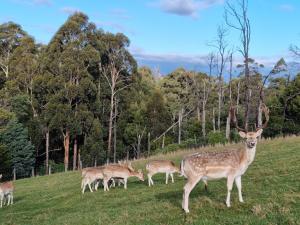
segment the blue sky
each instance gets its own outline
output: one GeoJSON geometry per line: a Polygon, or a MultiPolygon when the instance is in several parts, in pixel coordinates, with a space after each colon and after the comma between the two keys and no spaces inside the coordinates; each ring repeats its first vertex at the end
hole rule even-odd
{"type": "MultiPolygon", "coordinates": [[[[160,66],[165,71],[170,70],[178,66],[196,67],[203,60],[205,55],[213,49],[206,44],[215,38],[217,26],[223,22],[224,6],[224,0],[94,0],[1,0],[0,11],[0,22],[13,21],[19,24],[39,42],[47,43],[56,31],[64,22],[70,14],[76,11],[81,11],[87,14],[92,22],[106,31],[114,32],[123,32],[130,38],[131,42],[130,50],[140,64],[146,64],[153,67],[160,66]]],[[[272,63],[282,56],[289,57],[288,47],[293,43],[300,45],[300,28],[298,24],[300,20],[300,0],[249,0],[249,15],[252,26],[251,56],[264,64],[272,63]]],[[[233,46],[239,46],[239,37],[235,31],[230,31],[228,39],[233,46]]]]}

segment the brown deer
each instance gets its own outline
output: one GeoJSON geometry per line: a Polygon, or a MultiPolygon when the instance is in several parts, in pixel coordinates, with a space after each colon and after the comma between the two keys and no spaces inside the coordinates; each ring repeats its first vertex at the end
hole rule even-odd
{"type": "Polygon", "coordinates": [[[103,168],[104,181],[104,191],[109,191],[108,185],[108,181],[112,178],[120,178],[124,180],[124,189],[127,189],[127,181],[129,177],[137,177],[139,180],[144,181],[144,176],[141,170],[140,170],[137,172],[133,171],[130,169],[123,166],[117,165],[108,165],[103,168]]]}
{"type": "Polygon", "coordinates": [[[187,178],[187,182],[184,187],[182,207],[187,214],[189,211],[189,194],[200,180],[211,180],[223,178],[227,178],[227,194],[226,203],[227,207],[230,207],[230,196],[234,180],[238,189],[239,201],[243,203],[241,177],[247,170],[249,166],[253,161],[255,157],[257,141],[258,137],[261,135],[269,120],[269,109],[263,104],[262,109],[265,114],[266,120],[263,126],[259,127],[255,132],[248,132],[238,127],[234,109],[231,108],[233,122],[235,123],[236,127],[239,131],[239,135],[245,140],[245,147],[238,149],[230,149],[220,152],[201,152],[188,156],[181,161],[181,174],[187,178]]]}
{"type": "MultiPolygon", "coordinates": [[[[104,178],[103,174],[103,170],[105,166],[102,166],[98,167],[90,167],[82,169],[82,180],[81,184],[82,194],[84,194],[87,184],[91,192],[93,192],[91,185],[94,184],[94,187],[96,191],[97,191],[99,184],[100,181],[98,180],[103,180],[104,178]]],[[[127,168],[132,171],[134,171],[133,166],[132,168],[131,162],[123,162],[119,161],[118,164],[109,164],[112,165],[118,165],[122,167],[127,168]]],[[[115,179],[114,181],[112,177],[112,185],[115,186],[115,179]]],[[[120,186],[121,181],[122,180],[117,180],[120,186]]]]}
{"type": "MultiPolygon", "coordinates": [[[[1,200],[0,206],[2,209],[3,205],[3,199],[4,201],[7,196],[8,200],[7,205],[13,204],[13,195],[14,187],[13,182],[9,181],[9,182],[0,183],[0,202],[1,200]]],[[[2,174],[0,174],[0,179],[2,178],[2,174]]]]}
{"type": "Polygon", "coordinates": [[[178,172],[176,173],[180,173],[180,169],[177,167],[176,167],[175,163],[169,160],[153,160],[146,165],[146,169],[148,173],[147,175],[148,177],[148,186],[154,185],[154,183],[152,179],[152,176],[158,173],[166,173],[166,184],[168,184],[168,179],[170,174],[172,181],[173,184],[174,182],[174,180],[173,173],[178,172]]]}

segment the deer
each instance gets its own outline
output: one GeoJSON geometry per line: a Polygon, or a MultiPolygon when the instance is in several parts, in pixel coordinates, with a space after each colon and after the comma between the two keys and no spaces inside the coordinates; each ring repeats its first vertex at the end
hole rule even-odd
{"type": "MultiPolygon", "coordinates": [[[[0,183],[0,208],[4,207],[3,206],[3,201],[7,196],[8,200],[7,205],[13,204],[13,197],[14,187],[13,182],[9,181],[9,182],[0,183]]],[[[2,174],[0,174],[0,179],[2,178],[2,174]]]]}
{"type": "MultiPolygon", "coordinates": [[[[92,184],[98,180],[101,179],[103,180],[104,176],[103,175],[103,169],[104,167],[90,167],[82,170],[82,182],[81,184],[82,194],[84,194],[86,186],[88,185],[90,192],[93,192],[91,185],[92,184]]],[[[98,181],[95,185],[95,189],[97,192],[98,185],[98,181]]]]}
{"type": "Polygon", "coordinates": [[[171,177],[172,183],[174,183],[174,180],[173,173],[180,173],[180,169],[175,165],[175,163],[169,160],[152,160],[154,161],[150,161],[146,166],[146,171],[148,172],[147,177],[148,175],[148,186],[154,185],[154,183],[152,179],[152,176],[158,173],[166,173],[166,179],[165,183],[168,184],[169,174],[171,177]]]}
{"type": "Polygon", "coordinates": [[[124,180],[124,189],[127,189],[127,181],[129,177],[137,177],[139,180],[144,181],[144,176],[141,170],[135,171],[133,171],[127,167],[127,168],[123,166],[117,165],[108,165],[103,168],[104,181],[104,191],[109,191],[108,182],[111,178],[120,178],[124,180]]]}
{"type": "Polygon", "coordinates": [[[261,135],[269,120],[269,110],[263,103],[261,108],[265,115],[266,120],[264,124],[256,129],[256,131],[248,132],[238,126],[235,111],[231,106],[231,117],[235,125],[239,132],[240,137],[245,140],[245,147],[236,149],[235,148],[226,150],[221,152],[201,152],[185,157],[181,163],[181,174],[188,179],[184,187],[182,205],[183,210],[187,213],[189,213],[189,194],[200,180],[212,180],[226,178],[227,180],[227,189],[226,206],[230,208],[230,198],[233,185],[233,181],[236,184],[238,191],[239,202],[243,203],[244,201],[242,195],[242,185],[241,178],[251,164],[254,160],[256,152],[256,148],[258,139],[261,135]]]}
{"type": "MultiPolygon", "coordinates": [[[[98,167],[92,167],[84,168],[82,171],[82,182],[81,184],[82,194],[84,194],[87,184],[91,192],[93,192],[91,185],[91,184],[95,184],[94,187],[96,191],[97,191],[99,184],[100,181],[98,180],[102,180],[104,179],[103,172],[103,168],[106,166],[102,166],[98,167]]],[[[134,171],[133,166],[132,168],[131,162],[124,162],[118,161],[118,164],[109,164],[112,165],[118,165],[122,167],[127,168],[132,171],[134,171]]],[[[115,182],[114,178],[111,178],[112,182],[111,186],[115,187],[115,182]]],[[[119,187],[122,182],[122,180],[120,179],[116,179],[119,185],[119,187]]]]}

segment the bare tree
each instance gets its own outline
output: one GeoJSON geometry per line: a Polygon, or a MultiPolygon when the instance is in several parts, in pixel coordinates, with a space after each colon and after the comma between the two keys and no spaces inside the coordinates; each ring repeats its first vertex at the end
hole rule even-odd
{"type": "Polygon", "coordinates": [[[225,18],[226,24],[230,27],[239,31],[240,32],[241,46],[238,50],[242,55],[244,59],[245,75],[245,85],[246,89],[245,94],[245,129],[248,130],[249,123],[250,101],[250,95],[251,90],[249,86],[250,85],[250,81],[249,58],[249,53],[251,37],[251,28],[250,21],[248,17],[248,0],[236,0],[236,5],[233,4],[232,1],[227,1],[225,9],[225,18]]]}
{"type": "Polygon", "coordinates": [[[108,54],[108,61],[106,65],[102,66],[100,62],[99,68],[100,70],[104,76],[109,86],[110,90],[110,113],[109,117],[108,134],[107,160],[108,162],[110,157],[112,146],[112,140],[113,124],[114,116],[115,98],[117,94],[118,93],[122,90],[128,87],[130,85],[125,85],[121,86],[120,84],[124,83],[126,77],[122,76],[122,72],[126,69],[123,64],[124,63],[120,62],[119,56],[123,54],[119,51],[113,51],[108,54]]]}
{"type": "MultiPolygon", "coordinates": [[[[232,105],[232,76],[233,60],[233,52],[231,51],[229,58],[230,65],[229,74],[229,104],[232,105]]],[[[230,138],[230,127],[231,115],[229,111],[227,118],[226,125],[226,139],[229,140],[230,138]]]]}
{"type": "Polygon", "coordinates": [[[217,62],[218,78],[218,118],[217,123],[218,129],[220,132],[221,124],[221,112],[222,108],[223,90],[223,75],[227,59],[227,52],[228,44],[226,40],[227,32],[227,30],[223,27],[225,26],[219,26],[217,32],[217,36],[216,40],[212,43],[209,45],[217,49],[218,56],[217,58],[218,64],[217,62]]]}

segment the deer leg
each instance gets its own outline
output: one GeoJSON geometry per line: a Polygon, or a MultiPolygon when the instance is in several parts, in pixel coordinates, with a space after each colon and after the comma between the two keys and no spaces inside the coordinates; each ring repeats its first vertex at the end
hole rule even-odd
{"type": "Polygon", "coordinates": [[[196,179],[192,179],[190,178],[184,187],[183,198],[182,207],[186,213],[189,213],[188,204],[189,206],[189,197],[190,193],[199,181],[201,178],[201,177],[196,179]]]}
{"type": "Polygon", "coordinates": [[[166,184],[168,184],[168,180],[169,174],[167,171],[166,176],[166,184]]]}
{"type": "Polygon", "coordinates": [[[208,185],[207,180],[203,180],[203,181],[205,185],[205,191],[208,191],[208,185]]]}
{"type": "Polygon", "coordinates": [[[89,181],[88,186],[90,190],[90,192],[94,192],[93,191],[91,187],[91,183],[89,181]]]}
{"type": "Polygon", "coordinates": [[[1,204],[0,202],[0,207],[1,209],[3,205],[3,201],[4,195],[1,194],[0,198],[1,204]]]}
{"type": "Polygon", "coordinates": [[[226,203],[227,207],[228,207],[232,206],[230,204],[230,197],[233,185],[234,177],[230,176],[228,176],[227,181],[227,192],[228,190],[227,194],[226,203]]]}
{"type": "Polygon", "coordinates": [[[8,196],[8,199],[7,206],[11,204],[11,195],[10,194],[6,195],[8,196]]]}
{"type": "Polygon", "coordinates": [[[241,177],[241,176],[237,177],[236,176],[235,181],[236,185],[238,190],[239,200],[242,204],[244,201],[243,200],[242,193],[241,188],[242,190],[241,177]]]}
{"type": "Polygon", "coordinates": [[[124,178],[124,189],[127,189],[127,178],[124,178]]]}
{"type": "Polygon", "coordinates": [[[173,173],[170,174],[172,181],[173,184],[174,182],[174,178],[173,173]]]}
{"type": "Polygon", "coordinates": [[[13,193],[11,193],[11,204],[13,204],[13,193]]]}

